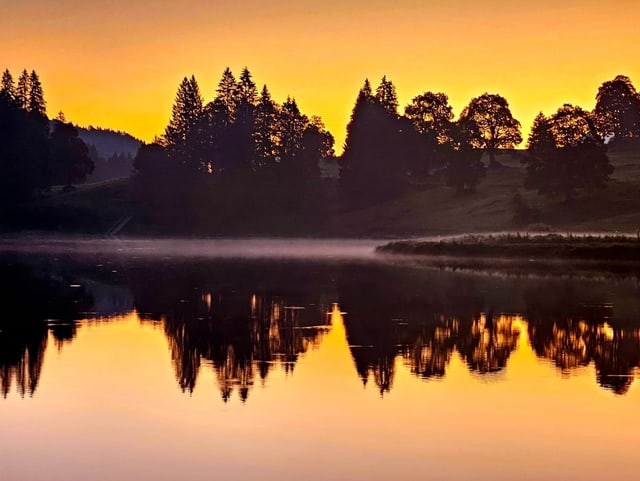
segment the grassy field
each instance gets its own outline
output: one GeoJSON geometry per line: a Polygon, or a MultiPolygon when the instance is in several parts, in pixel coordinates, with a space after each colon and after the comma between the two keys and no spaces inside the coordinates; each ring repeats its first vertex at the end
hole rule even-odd
{"type": "Polygon", "coordinates": [[[453,188],[445,187],[443,179],[436,176],[417,181],[403,196],[362,209],[349,211],[341,209],[335,195],[335,185],[327,182],[326,208],[317,209],[317,191],[292,198],[286,185],[274,184],[265,189],[249,185],[223,185],[206,195],[195,195],[186,200],[178,223],[167,223],[155,214],[173,206],[142,206],[135,201],[135,194],[129,179],[82,186],[75,192],[64,193],[57,191],[25,207],[4,215],[5,230],[46,230],[105,234],[123,218],[132,217],[120,233],[126,235],[287,236],[387,237],[392,238],[512,231],[591,232],[614,232],[635,233],[640,227],[640,151],[627,152],[613,152],[608,155],[616,170],[607,189],[581,193],[574,202],[567,204],[561,199],[550,199],[522,188],[525,171],[518,153],[504,153],[498,156],[502,168],[490,169],[473,194],[457,195],[453,188]],[[513,200],[517,191],[527,214],[519,216],[513,200]]]}
{"type": "Polygon", "coordinates": [[[572,204],[565,204],[562,199],[549,199],[523,188],[525,169],[519,158],[508,153],[497,156],[502,168],[488,170],[486,176],[478,186],[476,193],[456,196],[453,188],[444,187],[443,179],[435,179],[417,187],[415,191],[393,201],[353,212],[347,212],[334,216],[328,226],[329,230],[345,234],[360,235],[423,236],[484,232],[542,230],[582,232],[635,232],[640,226],[640,151],[619,153],[615,152],[608,154],[615,169],[612,179],[606,189],[582,193],[572,204]],[[523,201],[537,215],[531,221],[514,219],[516,212],[512,201],[517,190],[523,201]]]}

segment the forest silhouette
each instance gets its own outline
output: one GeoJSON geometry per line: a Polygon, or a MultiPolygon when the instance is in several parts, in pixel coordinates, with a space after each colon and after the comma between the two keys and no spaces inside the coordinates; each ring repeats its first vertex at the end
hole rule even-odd
{"type": "MultiPolygon", "coordinates": [[[[36,72],[23,71],[16,83],[8,69],[3,73],[0,95],[0,188],[5,228],[21,228],[30,214],[29,203],[50,195],[51,187],[59,185],[68,190],[87,179],[97,164],[101,172],[93,180],[121,175],[131,167],[133,203],[126,214],[140,218],[141,225],[155,225],[161,230],[188,233],[206,232],[213,205],[216,212],[229,212],[259,226],[260,217],[281,216],[284,223],[321,225],[324,218],[335,212],[357,209],[398,197],[428,180],[440,179],[458,195],[467,194],[471,198],[489,169],[500,169],[499,153],[513,151],[527,168],[524,183],[511,187],[528,189],[569,203],[609,184],[613,169],[607,154],[612,149],[636,149],[640,144],[640,96],[629,78],[621,75],[599,86],[593,112],[566,103],[550,116],[539,114],[534,121],[524,152],[513,150],[524,141],[520,122],[512,116],[507,98],[495,93],[485,93],[472,99],[456,120],[445,93],[428,91],[416,96],[400,114],[395,85],[385,75],[375,89],[367,79],[358,93],[348,126],[343,154],[336,158],[333,138],[319,117],[302,113],[294,97],[289,97],[281,104],[273,100],[266,84],[259,90],[246,66],[237,79],[229,68],[224,71],[212,100],[206,103],[195,76],[185,77],[178,87],[172,113],[164,133],[149,144],[141,144],[133,159],[128,152],[112,153],[107,161],[78,137],[78,128],[67,122],[62,113],[49,122],[42,85],[36,72]],[[334,164],[337,174],[326,174],[320,166],[334,164]]],[[[40,215],[44,227],[57,224],[50,217],[83,218],[83,213],[51,211],[40,215]]],[[[534,217],[516,191],[515,216],[534,217]]],[[[219,220],[224,230],[224,215],[219,220]]]]}

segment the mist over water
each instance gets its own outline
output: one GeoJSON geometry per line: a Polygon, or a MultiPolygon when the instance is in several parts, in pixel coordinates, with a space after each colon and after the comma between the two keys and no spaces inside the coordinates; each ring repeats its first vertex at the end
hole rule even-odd
{"type": "Polygon", "coordinates": [[[26,237],[0,240],[0,252],[13,252],[51,254],[116,254],[145,257],[186,257],[221,258],[248,258],[299,259],[371,260],[375,259],[375,247],[387,242],[382,239],[300,239],[257,238],[247,239],[172,239],[84,238],[65,237],[59,238],[36,238],[26,237]]]}

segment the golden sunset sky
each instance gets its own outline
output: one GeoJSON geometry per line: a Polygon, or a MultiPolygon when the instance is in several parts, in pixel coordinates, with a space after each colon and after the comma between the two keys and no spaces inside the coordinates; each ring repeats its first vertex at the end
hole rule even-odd
{"type": "Polygon", "coordinates": [[[525,140],[534,117],[540,110],[549,115],[565,102],[592,109],[598,86],[622,73],[640,87],[640,3],[636,0],[605,1],[585,0],[543,0],[522,2],[515,0],[394,0],[255,1],[153,0],[30,0],[18,1],[0,0],[0,69],[9,68],[16,78],[23,68],[35,69],[41,77],[51,118],[61,109],[72,123],[124,130],[148,142],[162,133],[168,121],[178,84],[185,75],[195,74],[206,101],[213,99],[222,72],[228,65],[237,76],[246,64],[259,87],[266,83],[276,101],[283,102],[288,94],[295,97],[303,113],[320,115],[336,138],[337,151],[341,151],[346,127],[358,90],[367,76],[375,87],[384,73],[395,83],[402,109],[415,96],[428,90],[446,92],[457,116],[470,99],[485,92],[502,94],[509,101],[514,116],[522,122],[525,140]]]}

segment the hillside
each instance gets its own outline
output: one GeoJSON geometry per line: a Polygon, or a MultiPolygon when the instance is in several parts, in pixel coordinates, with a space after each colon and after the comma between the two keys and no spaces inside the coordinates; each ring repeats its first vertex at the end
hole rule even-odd
{"type": "Polygon", "coordinates": [[[119,234],[126,235],[278,236],[359,237],[412,237],[484,232],[542,230],[565,232],[636,232],[640,225],[640,151],[612,152],[609,157],[616,170],[607,189],[583,194],[570,204],[540,196],[522,188],[524,169],[517,154],[505,153],[497,158],[504,167],[489,170],[475,193],[459,196],[439,178],[430,178],[413,186],[406,194],[395,199],[355,211],[341,211],[335,199],[335,179],[326,179],[326,208],[319,210],[307,202],[292,202],[280,182],[259,190],[253,185],[229,185],[224,183],[206,195],[194,196],[187,201],[196,208],[184,210],[184,216],[190,222],[170,225],[154,216],[157,211],[135,202],[136,195],[129,180],[124,179],[82,186],[75,192],[51,194],[21,212],[19,221],[7,222],[23,229],[37,229],[104,234],[125,218],[132,216],[119,234]],[[518,217],[513,197],[516,192],[520,194],[526,215],[518,217]]]}
{"type": "Polygon", "coordinates": [[[86,128],[76,127],[80,137],[90,149],[90,155],[95,165],[94,171],[87,179],[86,183],[91,183],[122,178],[130,176],[133,168],[133,160],[142,141],[135,138],[128,133],[93,127],[86,128]]]}

